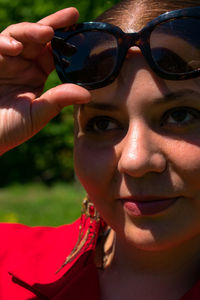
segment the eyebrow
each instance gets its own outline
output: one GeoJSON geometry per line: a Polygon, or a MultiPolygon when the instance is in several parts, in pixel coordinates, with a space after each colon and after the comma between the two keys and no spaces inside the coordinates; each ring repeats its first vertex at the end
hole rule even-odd
{"type": "MultiPolygon", "coordinates": [[[[182,98],[190,96],[191,97],[195,96],[196,97],[200,97],[200,91],[195,91],[191,89],[186,89],[175,92],[170,92],[166,94],[162,97],[158,98],[156,102],[157,104],[161,103],[177,101],[182,98]]],[[[106,111],[104,110],[111,111],[116,111],[120,110],[121,106],[115,104],[103,102],[98,102],[92,101],[86,104],[82,104],[82,109],[86,108],[99,110],[106,111]]]]}
{"type": "Polygon", "coordinates": [[[157,102],[167,102],[176,101],[182,98],[190,96],[191,97],[195,96],[196,97],[200,97],[200,91],[195,91],[191,89],[183,89],[185,90],[181,90],[176,92],[170,92],[167,94],[160,98],[159,98],[157,102]]]}
{"type": "Polygon", "coordinates": [[[119,107],[117,105],[108,103],[98,102],[90,102],[86,104],[85,105],[84,103],[82,108],[86,108],[84,107],[88,108],[100,110],[104,110],[113,111],[119,110],[119,107]]]}

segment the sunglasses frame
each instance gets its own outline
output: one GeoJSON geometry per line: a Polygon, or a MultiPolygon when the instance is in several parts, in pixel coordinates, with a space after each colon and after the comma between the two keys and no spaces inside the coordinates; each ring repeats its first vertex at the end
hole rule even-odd
{"type": "Polygon", "coordinates": [[[109,23],[97,22],[86,22],[74,25],[67,31],[63,29],[56,30],[53,38],[51,42],[54,59],[57,73],[60,79],[63,83],[74,83],[89,89],[95,89],[103,87],[113,82],[119,73],[129,48],[135,46],[139,47],[144,57],[153,71],[162,78],[169,80],[184,80],[194,78],[200,76],[200,69],[184,74],[172,74],[162,70],[158,66],[154,61],[151,54],[150,41],[150,37],[151,33],[157,25],[170,20],[186,17],[191,17],[200,19],[200,6],[196,7],[193,7],[176,10],[164,13],[151,21],[144,27],[140,31],[132,33],[125,33],[118,27],[109,23]],[[67,40],[75,34],[86,32],[84,31],[100,31],[109,33],[116,37],[118,48],[118,55],[116,59],[116,64],[111,74],[103,80],[99,82],[84,84],[86,83],[76,82],[68,80],[62,60],[62,52],[61,50],[67,40]]]}

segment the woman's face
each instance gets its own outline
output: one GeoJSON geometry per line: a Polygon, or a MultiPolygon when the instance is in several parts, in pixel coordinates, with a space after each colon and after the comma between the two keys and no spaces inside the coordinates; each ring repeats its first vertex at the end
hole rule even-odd
{"type": "Polygon", "coordinates": [[[148,67],[139,50],[131,48],[120,74],[114,83],[106,87],[92,92],[92,102],[78,107],[75,143],[75,165],[76,173],[86,190],[90,199],[96,206],[99,212],[107,223],[111,225],[120,238],[134,244],[137,248],[149,250],[167,249],[175,245],[188,240],[200,234],[200,186],[199,182],[200,166],[200,79],[196,79],[184,81],[165,81],[155,76],[148,67]]]}

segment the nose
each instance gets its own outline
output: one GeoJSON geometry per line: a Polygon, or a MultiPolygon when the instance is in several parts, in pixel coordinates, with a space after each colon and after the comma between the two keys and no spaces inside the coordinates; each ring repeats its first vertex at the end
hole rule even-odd
{"type": "Polygon", "coordinates": [[[165,170],[166,166],[166,158],[162,150],[161,143],[159,139],[159,135],[146,126],[137,121],[136,123],[131,125],[128,130],[126,135],[121,142],[119,146],[120,148],[120,157],[118,161],[118,168],[120,173],[124,173],[134,177],[141,177],[148,173],[154,172],[161,173],[165,170]]]}

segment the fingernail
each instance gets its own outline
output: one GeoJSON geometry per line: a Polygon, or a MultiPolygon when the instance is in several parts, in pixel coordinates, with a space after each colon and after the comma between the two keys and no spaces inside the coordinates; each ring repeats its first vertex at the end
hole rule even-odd
{"type": "Polygon", "coordinates": [[[92,100],[90,99],[80,99],[82,100],[78,100],[77,99],[76,104],[85,104],[90,102],[92,100]]]}
{"type": "Polygon", "coordinates": [[[14,46],[22,45],[21,44],[21,43],[15,40],[11,40],[11,44],[14,46]]]}

